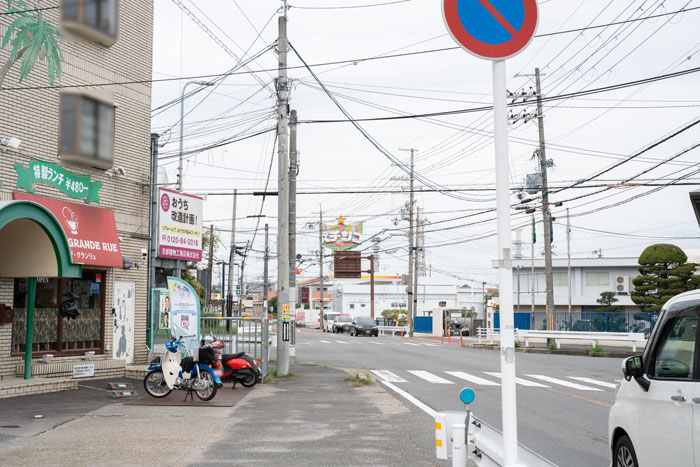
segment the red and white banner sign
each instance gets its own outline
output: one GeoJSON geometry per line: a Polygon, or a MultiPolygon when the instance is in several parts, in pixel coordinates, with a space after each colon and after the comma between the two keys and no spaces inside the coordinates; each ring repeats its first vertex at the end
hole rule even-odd
{"type": "Polygon", "coordinates": [[[158,257],[198,262],[202,260],[202,228],[203,198],[163,188],[159,188],[159,204],[158,257]]]}
{"type": "Polygon", "coordinates": [[[26,200],[34,202],[46,208],[56,217],[67,237],[71,250],[73,263],[78,264],[92,265],[121,268],[123,265],[114,215],[114,211],[90,206],[34,196],[22,193],[13,193],[14,200],[26,200]]]}

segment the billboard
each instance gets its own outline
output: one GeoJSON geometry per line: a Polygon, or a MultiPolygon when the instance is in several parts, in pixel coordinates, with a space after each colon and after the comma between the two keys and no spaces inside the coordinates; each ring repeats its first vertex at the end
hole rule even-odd
{"type": "Polygon", "coordinates": [[[323,245],[328,248],[334,251],[344,251],[352,249],[358,246],[362,235],[364,232],[364,222],[360,222],[356,224],[346,224],[345,219],[341,216],[337,218],[337,224],[333,225],[323,224],[323,245]]]}
{"type": "Polygon", "coordinates": [[[202,260],[202,232],[203,198],[159,187],[159,210],[157,247],[158,257],[181,260],[198,262],[202,260]]]}

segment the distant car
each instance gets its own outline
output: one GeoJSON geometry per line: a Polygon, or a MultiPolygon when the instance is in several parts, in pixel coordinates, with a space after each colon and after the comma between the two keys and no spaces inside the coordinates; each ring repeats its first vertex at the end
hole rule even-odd
{"type": "Polygon", "coordinates": [[[622,371],[624,378],[616,390],[615,401],[609,413],[608,430],[611,459],[614,467],[664,466],[685,467],[694,467],[698,465],[698,408],[700,404],[698,381],[700,338],[697,332],[697,326],[700,319],[700,290],[693,290],[675,296],[665,303],[657,320],[643,354],[630,357],[622,361],[622,371]]]}
{"type": "Polygon", "coordinates": [[[345,314],[339,314],[336,318],[332,328],[332,332],[337,333],[350,332],[351,325],[352,323],[352,319],[349,315],[345,314]]]}
{"type": "Polygon", "coordinates": [[[367,335],[370,336],[378,336],[378,327],[375,320],[370,317],[356,317],[352,322],[350,328],[350,335],[353,336],[367,335]]]}
{"type": "Polygon", "coordinates": [[[338,313],[324,313],[324,322],[323,329],[321,329],[325,332],[332,332],[336,317],[338,316],[338,313]]]}

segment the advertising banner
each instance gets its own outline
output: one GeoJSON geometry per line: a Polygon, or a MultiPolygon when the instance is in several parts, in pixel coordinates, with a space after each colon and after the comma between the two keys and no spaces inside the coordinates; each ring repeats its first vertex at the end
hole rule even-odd
{"type": "Polygon", "coordinates": [[[169,322],[171,328],[175,326],[174,335],[176,337],[188,335],[195,335],[195,339],[188,339],[187,342],[190,349],[199,342],[199,327],[200,305],[199,298],[193,288],[186,282],[180,279],[173,277],[167,277],[170,308],[169,322]]]}
{"type": "Polygon", "coordinates": [[[99,191],[102,187],[102,183],[98,181],[92,182],[90,175],[81,175],[70,172],[57,164],[41,160],[30,160],[28,168],[19,163],[13,164],[18,176],[17,183],[17,188],[21,188],[33,194],[36,191],[34,186],[37,182],[55,187],[65,194],[73,198],[83,199],[86,204],[95,203],[99,204],[99,191]]]}
{"type": "Polygon", "coordinates": [[[362,235],[364,234],[364,222],[354,224],[346,224],[346,219],[341,216],[337,220],[337,225],[331,225],[323,224],[323,246],[334,251],[346,251],[354,248],[358,246],[362,235]]]}
{"type": "Polygon", "coordinates": [[[91,265],[122,268],[123,264],[114,215],[113,211],[105,209],[20,193],[15,192],[13,196],[15,200],[25,200],[34,202],[48,209],[57,219],[66,235],[72,254],[72,262],[77,264],[91,265]]]}
{"type": "Polygon", "coordinates": [[[202,260],[202,229],[203,199],[199,197],[182,193],[160,187],[159,192],[158,253],[158,257],[198,262],[202,260]]]}

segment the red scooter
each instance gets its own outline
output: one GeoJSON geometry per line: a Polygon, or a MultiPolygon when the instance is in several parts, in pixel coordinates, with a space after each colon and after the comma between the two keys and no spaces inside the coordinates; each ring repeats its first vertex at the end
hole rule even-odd
{"type": "Polygon", "coordinates": [[[240,382],[243,387],[252,388],[258,383],[262,381],[262,372],[260,368],[260,362],[253,359],[244,352],[232,354],[222,354],[225,343],[217,341],[212,343],[211,346],[217,354],[217,359],[214,364],[214,370],[222,382],[233,382],[232,388],[235,389],[236,383],[240,382]]]}

